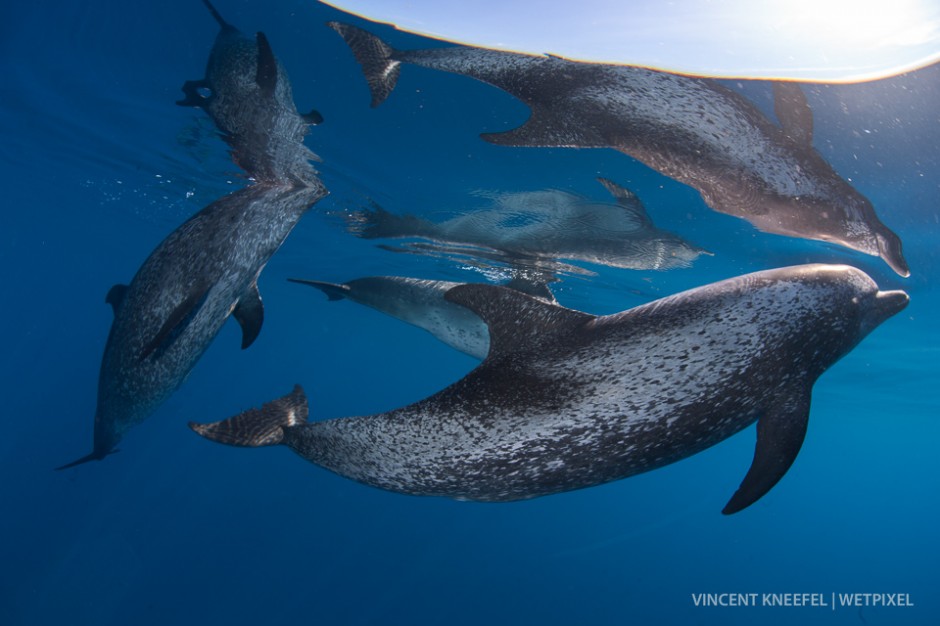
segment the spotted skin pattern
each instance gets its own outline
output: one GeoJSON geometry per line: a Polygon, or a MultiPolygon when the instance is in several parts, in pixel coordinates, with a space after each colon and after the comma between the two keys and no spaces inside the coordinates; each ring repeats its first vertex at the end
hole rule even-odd
{"type": "Polygon", "coordinates": [[[204,2],[223,27],[211,52],[206,81],[186,82],[187,99],[180,103],[204,107],[232,147],[233,157],[257,183],[212,202],[169,235],[144,262],[128,286],[115,286],[107,296],[116,313],[102,359],[94,424],[94,444],[92,453],[57,469],[63,469],[109,455],[129,429],[145,420],[181,385],[231,314],[242,325],[244,349],[255,340],[263,320],[263,307],[257,285],[258,275],[304,213],[327,193],[308,159],[314,156],[301,143],[309,124],[298,125],[301,119],[290,99],[290,84],[262,35],[252,41],[224,22],[209,2],[204,2]],[[212,93],[207,98],[196,91],[207,85],[212,93]]]}
{"type": "MultiPolygon", "coordinates": [[[[783,476],[797,454],[805,432],[811,389],[817,378],[879,324],[905,307],[909,298],[902,291],[882,292],[864,272],[847,266],[807,265],[760,272],[701,287],[614,315],[598,317],[571,310],[497,286],[463,285],[449,290],[446,299],[471,309],[488,323],[492,348],[482,364],[461,380],[425,400],[386,413],[286,426],[280,441],[311,462],[359,482],[402,493],[494,502],[513,501],[597,485],[661,467],[707,449],[760,419],[754,464],[725,512],[735,512],[755,502],[783,476]]],[[[203,436],[235,445],[263,445],[232,435],[229,421],[191,426],[203,436]]],[[[301,393],[294,392],[294,406],[307,405],[301,393]]]]}
{"type": "Polygon", "coordinates": [[[403,63],[469,76],[508,92],[532,108],[529,120],[518,129],[482,135],[488,142],[509,146],[606,147],[621,151],[665,175],[696,189],[711,209],[748,220],[760,231],[836,243],[863,253],[882,257],[900,276],[910,275],[898,236],[879,220],[870,201],[839,176],[812,146],[812,114],[803,92],[795,83],[775,83],[775,111],[780,125],[774,124],[747,99],[711,79],[693,77],[632,66],[577,62],[558,58],[462,46],[417,50],[396,50],[363,29],[333,21],[329,25],[343,37],[362,66],[376,106],[392,93],[403,63]]]}

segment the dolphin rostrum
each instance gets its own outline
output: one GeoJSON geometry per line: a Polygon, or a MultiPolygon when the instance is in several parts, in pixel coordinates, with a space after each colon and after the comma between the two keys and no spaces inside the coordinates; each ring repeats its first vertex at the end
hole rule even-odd
{"type": "Polygon", "coordinates": [[[199,434],[214,441],[239,446],[286,445],[312,463],[362,483],[402,493],[484,501],[511,501],[593,486],[658,468],[706,449],[757,421],[757,441],[752,465],[723,512],[730,515],[756,502],[782,478],[799,453],[807,427],[812,387],[819,376],[876,327],[908,305],[908,295],[901,291],[882,291],[864,272],[848,266],[804,265],[759,272],[700,287],[616,314],[600,317],[564,308],[499,286],[465,284],[450,290],[445,297],[481,316],[489,327],[490,349],[486,359],[464,378],[422,401],[384,413],[307,423],[308,403],[299,385],[292,394],[215,424],[189,424],[199,434]]]}

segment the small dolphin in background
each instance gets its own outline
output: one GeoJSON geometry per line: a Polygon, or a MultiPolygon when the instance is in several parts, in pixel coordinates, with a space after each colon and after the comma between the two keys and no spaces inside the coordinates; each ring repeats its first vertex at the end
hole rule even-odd
{"type": "Polygon", "coordinates": [[[258,180],[271,181],[298,178],[305,181],[315,173],[308,161],[318,157],[302,144],[310,125],[322,123],[322,117],[316,110],[302,116],[295,108],[291,86],[286,71],[275,56],[266,35],[259,31],[254,38],[248,38],[224,20],[209,0],[202,0],[221,27],[210,54],[204,79],[185,82],[183,88],[185,97],[176,104],[202,108],[212,119],[231,148],[234,160],[249,176],[258,180]]]}
{"type": "Polygon", "coordinates": [[[606,179],[598,178],[599,182],[615,197],[617,204],[595,202],[573,194],[555,190],[498,195],[494,208],[468,213],[437,224],[412,215],[397,216],[382,209],[355,212],[350,217],[349,231],[365,239],[416,237],[449,244],[483,247],[482,256],[492,258],[488,251],[498,251],[509,264],[528,259],[567,259],[620,268],[644,270],[686,267],[705,251],[666,231],[660,230],[653,225],[643,204],[634,193],[606,179]]]}
{"type": "MultiPolygon", "coordinates": [[[[220,45],[218,40],[209,63],[213,92],[203,107],[224,132],[239,163],[260,182],[214,201],[171,233],[146,259],[129,285],[114,285],[106,299],[115,315],[103,356],[99,381],[92,453],[57,469],[63,469],[108,456],[129,428],[143,421],[181,385],[231,314],[243,328],[242,348],[248,348],[260,332],[264,311],[257,283],[261,271],[306,211],[328,193],[309,162],[310,152],[301,144],[307,127],[295,125],[296,110],[279,99],[291,91],[283,70],[266,52],[248,54],[244,43],[220,45]],[[223,72],[242,72],[235,77],[223,72]]],[[[223,43],[238,33],[223,23],[223,43]]],[[[217,19],[221,19],[209,3],[205,2],[217,19]]]]}
{"type": "Polygon", "coordinates": [[[371,33],[351,25],[331,21],[330,26],[342,36],[362,66],[376,107],[395,87],[403,63],[466,75],[504,90],[531,107],[531,116],[523,126],[506,132],[485,134],[481,137],[494,144],[512,146],[609,147],[625,153],[661,173],[698,190],[706,204],[717,211],[746,219],[761,231],[835,243],[881,258],[900,276],[910,275],[899,237],[879,220],[870,202],[832,169],[812,146],[813,116],[802,90],[794,83],[774,83],[775,111],[780,126],[773,124],[750,101],[715,81],[632,66],[588,63],[464,46],[404,51],[396,50],[371,33]]]}
{"type": "Polygon", "coordinates": [[[401,493],[486,501],[512,501],[597,485],[661,467],[704,450],[758,421],[754,462],[723,512],[730,515],[756,502],[780,480],[796,458],[806,433],[812,387],[820,375],[880,324],[906,307],[909,298],[903,291],[882,291],[864,272],[847,266],[805,265],[753,273],[683,292],[618,314],[599,317],[560,307],[503,287],[476,284],[453,287],[445,298],[476,313],[489,325],[490,350],[482,364],[458,382],[422,401],[385,413],[307,423],[308,404],[299,385],[292,394],[218,423],[189,425],[207,439],[236,446],[286,445],[312,463],[359,482],[401,493]]]}
{"type": "MultiPolygon", "coordinates": [[[[421,279],[393,276],[377,276],[356,279],[340,284],[292,278],[289,281],[318,288],[326,294],[330,301],[349,299],[428,331],[438,339],[459,351],[481,360],[485,357],[489,349],[489,335],[486,325],[480,317],[465,307],[453,303],[444,298],[447,291],[463,283],[447,281],[421,279]]],[[[554,297],[545,283],[535,284],[516,278],[507,286],[549,302],[555,303],[554,297]]]]}

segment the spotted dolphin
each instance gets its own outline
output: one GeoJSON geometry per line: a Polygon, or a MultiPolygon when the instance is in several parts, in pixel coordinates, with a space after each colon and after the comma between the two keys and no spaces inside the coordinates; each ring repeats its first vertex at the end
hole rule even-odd
{"type": "MultiPolygon", "coordinates": [[[[410,215],[396,215],[379,208],[354,212],[349,217],[349,230],[361,238],[422,238],[441,243],[481,247],[480,256],[493,259],[492,250],[507,262],[517,264],[548,259],[565,259],[621,268],[643,270],[688,267],[704,250],[667,231],[655,228],[642,202],[632,191],[600,177],[600,182],[616,200],[616,204],[589,200],[581,196],[558,190],[503,194],[496,197],[492,208],[470,212],[439,223],[410,215]]],[[[463,247],[464,254],[474,255],[472,248],[463,247]]]]}
{"type": "Polygon", "coordinates": [[[170,234],[144,262],[129,285],[115,285],[105,298],[114,308],[114,320],[107,340],[100,371],[92,453],[57,469],[63,469],[109,455],[129,428],[143,421],[180,386],[231,314],[242,327],[242,348],[247,348],[257,337],[263,321],[263,307],[257,283],[260,272],[297,223],[301,216],[327,192],[308,160],[312,155],[302,144],[303,134],[293,123],[298,116],[292,105],[275,107],[273,115],[258,116],[253,113],[277,101],[272,94],[285,94],[286,74],[260,54],[253,55],[254,64],[223,63],[217,41],[210,68],[215,64],[212,98],[204,108],[226,134],[237,160],[258,182],[211,203],[170,234]],[[238,77],[223,77],[221,67],[244,73],[238,77]],[[243,131],[243,123],[269,124],[243,131]],[[272,92],[266,83],[274,81],[272,92]]]}
{"type": "Polygon", "coordinates": [[[502,89],[531,107],[531,116],[523,126],[508,131],[481,135],[488,142],[509,146],[609,147],[625,153],[661,173],[698,190],[706,204],[717,211],[745,219],[764,232],[837,243],[866,254],[880,256],[898,275],[909,276],[900,238],[879,220],[870,201],[839,176],[813,147],[813,113],[797,83],[774,83],[775,111],[779,126],[773,123],[748,100],[712,79],[693,77],[639,67],[578,62],[551,56],[537,56],[464,46],[416,50],[396,50],[371,33],[351,25],[333,22],[328,24],[342,36],[362,66],[376,107],[392,92],[404,63],[466,75],[502,89]]]}
{"type": "Polygon", "coordinates": [[[598,317],[545,302],[503,287],[465,284],[449,291],[446,297],[481,316],[489,327],[490,351],[481,365],[457,382],[422,401],[384,413],[307,423],[308,405],[300,386],[287,396],[223,421],[189,426],[213,441],[240,446],[286,445],[312,463],[365,484],[401,493],[500,502],[541,496],[606,483],[667,465],[710,447],[757,421],[757,440],[752,465],[723,512],[734,513],[756,502],[782,478],[800,451],[809,417],[811,389],[818,377],[876,327],[906,306],[909,297],[902,291],[882,291],[864,272],[848,266],[804,265],[759,272],[700,287],[616,314],[598,317]]]}
{"type": "Polygon", "coordinates": [[[322,123],[322,116],[315,110],[303,115],[297,112],[293,99],[291,83],[284,68],[276,57],[265,34],[259,31],[254,38],[249,38],[224,20],[209,0],[202,0],[221,28],[211,49],[204,79],[185,81],[182,89],[185,97],[176,104],[201,108],[208,114],[231,147],[234,160],[253,179],[271,181],[298,178],[305,180],[314,172],[308,161],[318,158],[302,143],[310,125],[322,123]]]}
{"type": "MultiPolygon", "coordinates": [[[[489,337],[486,325],[480,317],[465,307],[452,303],[444,297],[447,292],[461,283],[451,281],[431,280],[397,276],[373,276],[360,278],[337,284],[326,282],[292,278],[287,280],[321,289],[331,301],[347,299],[370,307],[427,331],[446,344],[477,359],[484,359],[489,349],[489,337]]],[[[507,286],[550,302],[555,302],[554,296],[545,283],[532,283],[516,278],[507,286]]]]}

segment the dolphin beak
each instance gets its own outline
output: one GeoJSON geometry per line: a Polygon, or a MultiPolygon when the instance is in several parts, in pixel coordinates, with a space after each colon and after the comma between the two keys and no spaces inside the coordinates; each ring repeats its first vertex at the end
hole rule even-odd
{"type": "Polygon", "coordinates": [[[870,308],[864,318],[863,324],[865,334],[866,334],[891,317],[903,310],[908,304],[910,299],[907,293],[901,290],[894,290],[890,291],[880,291],[875,294],[870,308]]]}
{"type": "Polygon", "coordinates": [[[877,239],[879,254],[890,267],[899,275],[906,278],[910,276],[910,271],[902,252],[902,247],[901,240],[893,233],[889,232],[884,234],[878,234],[877,239]]]}

